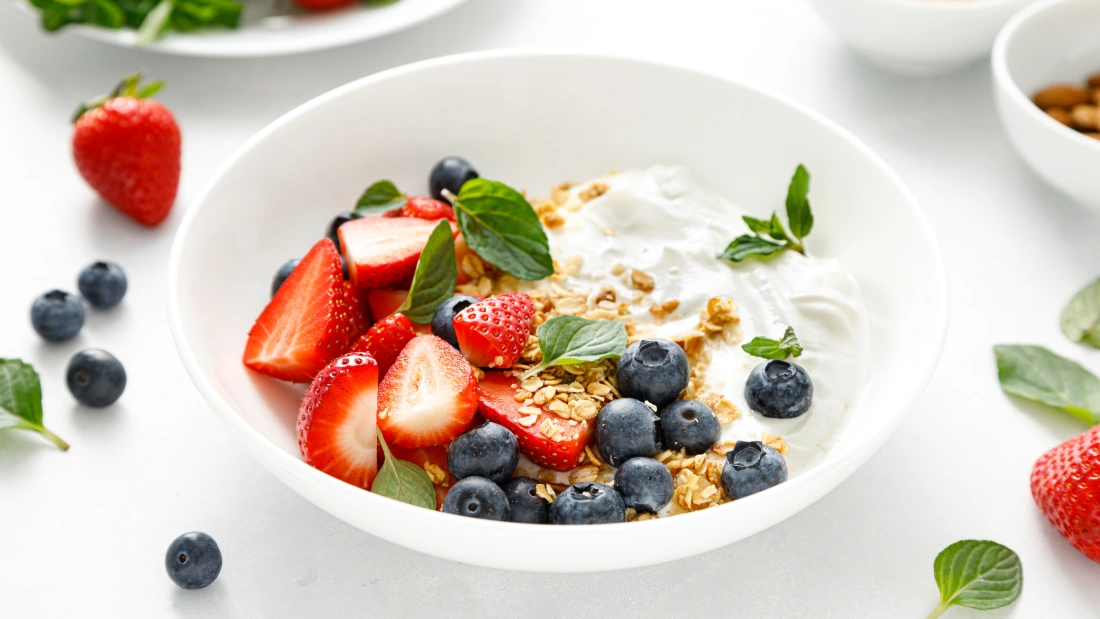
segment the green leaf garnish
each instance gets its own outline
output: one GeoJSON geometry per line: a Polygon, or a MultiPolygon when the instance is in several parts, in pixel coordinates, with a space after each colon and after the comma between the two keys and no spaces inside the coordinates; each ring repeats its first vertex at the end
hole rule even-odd
{"type": "Polygon", "coordinates": [[[802,354],[803,350],[792,327],[788,326],[782,337],[778,340],[758,336],[741,347],[745,352],[753,356],[768,359],[784,360],[791,356],[798,357],[802,354]]]}
{"type": "Polygon", "coordinates": [[[161,0],[145,17],[137,31],[136,43],[139,45],[146,45],[151,43],[157,39],[161,33],[168,25],[174,6],[174,0],[161,0]]]}
{"type": "Polygon", "coordinates": [[[39,376],[32,366],[17,359],[0,359],[0,429],[22,429],[39,433],[53,442],[62,450],[67,450],[69,445],[42,425],[43,416],[41,387],[39,376]]]}
{"type": "Polygon", "coordinates": [[[1009,548],[991,541],[965,540],[950,545],[937,556],[934,563],[935,578],[941,594],[941,602],[927,618],[933,619],[941,615],[952,606],[961,606],[981,610],[989,610],[1007,606],[1015,602],[1021,593],[1023,581],[1022,568],[1018,555],[1009,548]]]}
{"type": "Polygon", "coordinates": [[[69,24],[86,24],[112,29],[127,28],[138,29],[137,41],[139,45],[150,43],[163,31],[176,31],[185,32],[201,28],[218,27],[237,28],[243,6],[234,0],[30,0],[31,4],[42,12],[42,27],[48,31],[55,31],[69,24]]]}
{"type": "Polygon", "coordinates": [[[371,487],[371,492],[412,505],[436,510],[436,493],[430,478],[423,469],[409,462],[398,459],[392,455],[381,431],[375,429],[384,454],[384,462],[371,487]]]}
{"type": "Polygon", "coordinates": [[[468,245],[478,256],[517,278],[528,280],[538,280],[553,274],[554,270],[547,237],[535,212],[523,195],[502,183],[479,178],[467,181],[453,201],[457,222],[468,245]]]}
{"type": "Polygon", "coordinates": [[[789,232],[785,229],[776,212],[768,219],[760,219],[748,216],[742,217],[752,234],[742,235],[733,240],[718,257],[722,259],[739,262],[751,257],[765,257],[789,249],[805,255],[804,237],[808,236],[813,226],[813,217],[808,198],[810,176],[804,166],[799,165],[789,185],[786,203],[786,210],[790,227],[789,232]]]}
{"type": "Polygon", "coordinates": [[[799,165],[790,183],[786,203],[786,210],[792,235],[798,240],[800,245],[803,238],[809,235],[812,229],[814,221],[808,198],[810,175],[803,165],[799,165]]]}
{"type": "Polygon", "coordinates": [[[390,180],[381,180],[368,187],[360,197],[355,208],[355,213],[364,214],[379,210],[388,210],[401,207],[407,202],[407,196],[398,190],[390,180]]]}
{"type": "Polygon", "coordinates": [[[1070,301],[1061,314],[1061,328],[1064,334],[1072,341],[1086,343],[1096,348],[1100,348],[1100,278],[1079,291],[1070,301]]]}
{"type": "Polygon", "coordinates": [[[542,361],[521,376],[521,380],[538,373],[546,368],[557,365],[569,365],[619,356],[627,348],[628,339],[624,325],[616,320],[592,320],[570,315],[561,315],[551,318],[538,327],[536,333],[542,354],[542,361]]]}
{"type": "Polygon", "coordinates": [[[767,256],[787,248],[785,244],[776,243],[758,236],[742,235],[731,242],[718,258],[739,262],[753,256],[767,256]]]}
{"type": "Polygon", "coordinates": [[[428,324],[440,304],[454,295],[457,278],[457,269],[452,231],[449,220],[441,220],[430,236],[419,258],[408,296],[395,312],[403,313],[411,321],[418,324],[428,324]]]}
{"type": "Polygon", "coordinates": [[[1026,345],[997,345],[994,349],[1000,384],[1005,393],[1066,411],[1092,425],[1100,424],[1100,379],[1077,363],[1059,356],[1042,347],[1026,345]]]}

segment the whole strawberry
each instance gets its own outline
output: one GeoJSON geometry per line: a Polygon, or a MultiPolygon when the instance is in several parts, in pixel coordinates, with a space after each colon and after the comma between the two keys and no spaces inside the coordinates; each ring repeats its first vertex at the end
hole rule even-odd
{"type": "Polygon", "coordinates": [[[73,154],[76,165],[82,176],[103,199],[136,221],[147,226],[155,226],[167,217],[175,200],[180,176],[181,141],[180,130],[171,112],[161,104],[148,98],[157,92],[163,83],[157,81],[139,88],[141,75],[133,75],[124,79],[112,93],[81,105],[74,119],[73,154]]]}
{"type": "Polygon", "coordinates": [[[1092,560],[1100,562],[1100,425],[1079,436],[1063,443],[1040,457],[1034,466],[1031,478],[1032,494],[1041,511],[1066,540],[1092,560]]]}

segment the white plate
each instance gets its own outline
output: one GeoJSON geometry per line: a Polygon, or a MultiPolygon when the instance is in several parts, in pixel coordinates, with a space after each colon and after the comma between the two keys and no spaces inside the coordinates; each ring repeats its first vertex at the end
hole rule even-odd
{"type": "Polygon", "coordinates": [[[255,136],[230,160],[187,213],[169,260],[170,325],[183,363],[205,399],[265,467],[306,499],[356,527],[397,544],[457,561],[507,569],[574,572],[627,568],[682,558],[736,541],[780,522],[825,495],[881,447],[930,378],[946,336],[948,306],[945,267],[924,215],[896,175],[870,150],[831,121],[780,98],[728,80],[670,66],[620,58],[536,52],[501,51],[442,58],[394,69],[348,84],[299,107],[255,136]],[[697,179],[763,216],[781,203],[792,170],[801,161],[813,172],[814,253],[837,258],[860,280],[870,314],[873,346],[872,376],[840,438],[820,465],[774,488],[728,505],[656,521],[574,527],[487,522],[417,508],[365,492],[309,467],[299,458],[294,423],[302,388],[282,384],[246,370],[240,360],[248,328],[268,298],[271,275],[285,259],[303,254],[321,235],[333,214],[350,206],[367,183],[386,177],[411,191],[425,191],[428,170],[441,157],[453,154],[467,156],[484,175],[542,194],[562,180],[583,180],[607,171],[662,162],[685,164],[697,179]],[[438,92],[448,92],[447,105],[438,105],[438,92]]]}

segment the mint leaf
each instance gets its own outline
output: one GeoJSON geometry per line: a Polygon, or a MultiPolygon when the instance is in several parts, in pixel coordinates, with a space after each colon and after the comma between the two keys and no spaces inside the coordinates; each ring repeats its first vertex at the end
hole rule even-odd
{"type": "Polygon", "coordinates": [[[466,181],[453,203],[457,221],[468,245],[478,256],[517,278],[528,280],[538,280],[553,274],[553,266],[546,235],[532,207],[520,193],[501,183],[479,178],[466,181]]]}
{"type": "Polygon", "coordinates": [[[735,262],[740,262],[752,256],[768,256],[786,248],[788,245],[777,243],[757,236],[743,235],[731,242],[723,252],[717,257],[735,262]]]}
{"type": "Polygon", "coordinates": [[[717,258],[740,262],[751,257],[765,257],[787,249],[805,254],[803,238],[809,234],[813,226],[813,218],[808,197],[810,177],[804,166],[799,165],[789,185],[786,204],[790,233],[785,229],[776,212],[773,212],[770,219],[761,219],[749,216],[742,217],[752,234],[742,235],[733,240],[717,258]]]}
{"type": "Polygon", "coordinates": [[[1100,278],[1079,291],[1070,301],[1061,314],[1061,328],[1064,334],[1071,340],[1075,342],[1083,342],[1100,349],[1100,278]]]}
{"type": "Polygon", "coordinates": [[[381,431],[375,429],[384,454],[384,462],[371,487],[371,492],[419,507],[435,510],[437,502],[435,490],[431,480],[423,469],[409,462],[398,459],[392,455],[381,431]]]}
{"type": "MultiPolygon", "coordinates": [[[[168,24],[172,13],[174,0],[162,0],[145,16],[137,32],[136,45],[146,45],[156,40],[168,24]]],[[[143,90],[144,96],[138,98],[147,98],[160,89],[158,84],[150,93],[145,93],[150,87],[143,90]]]]}
{"type": "Polygon", "coordinates": [[[538,327],[536,333],[542,354],[542,361],[522,375],[521,380],[533,375],[546,368],[557,365],[569,365],[620,356],[626,348],[628,341],[624,325],[616,320],[592,320],[570,315],[561,315],[551,318],[538,327]]]}
{"type": "Polygon", "coordinates": [[[937,556],[934,563],[935,578],[941,594],[941,602],[927,619],[933,619],[955,605],[981,610],[989,610],[1007,606],[1015,602],[1021,593],[1023,581],[1022,568],[1018,555],[1010,549],[993,541],[965,540],[950,545],[937,556]]]}
{"type": "Polygon", "coordinates": [[[411,321],[418,324],[428,324],[440,304],[454,295],[457,278],[457,270],[452,230],[449,221],[441,220],[430,236],[419,258],[408,296],[395,312],[403,313],[411,321]]]}
{"type": "Polygon", "coordinates": [[[355,213],[364,214],[378,210],[387,210],[402,207],[408,198],[401,192],[396,187],[391,181],[383,180],[375,183],[368,187],[360,197],[355,208],[355,213]]]}
{"type": "Polygon", "coordinates": [[[750,216],[743,216],[743,219],[749,227],[751,231],[758,235],[766,235],[777,241],[786,241],[788,238],[785,230],[776,213],[773,212],[772,218],[768,220],[757,219],[750,216]]]}
{"type": "Polygon", "coordinates": [[[800,241],[811,232],[814,223],[808,196],[810,181],[810,175],[803,165],[799,165],[789,185],[786,203],[786,210],[792,235],[800,241]]]}
{"type": "Polygon", "coordinates": [[[791,356],[798,357],[802,354],[803,350],[792,327],[787,327],[781,339],[777,340],[764,337],[757,337],[741,347],[745,352],[753,356],[768,359],[784,360],[791,356]]]}
{"type": "Polygon", "coordinates": [[[1040,346],[1016,345],[999,345],[994,347],[999,379],[1002,389],[1008,394],[1066,411],[1092,425],[1100,424],[1100,379],[1078,364],[1055,354],[1040,346]]]}
{"type": "Polygon", "coordinates": [[[69,448],[68,444],[48,430],[42,424],[43,417],[41,388],[39,376],[32,366],[17,359],[0,359],[0,429],[20,429],[38,432],[55,443],[62,451],[69,448]]]}
{"type": "Polygon", "coordinates": [[[233,0],[117,0],[30,0],[31,4],[42,12],[42,26],[51,32],[70,24],[87,24],[114,29],[125,27],[139,29],[138,43],[149,43],[160,32],[170,30],[185,31],[218,26],[233,28],[238,27],[242,6],[233,0]]]}

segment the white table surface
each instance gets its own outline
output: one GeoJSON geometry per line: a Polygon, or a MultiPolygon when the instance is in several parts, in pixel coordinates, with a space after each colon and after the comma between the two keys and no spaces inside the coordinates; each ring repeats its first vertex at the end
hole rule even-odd
{"type": "Polygon", "coordinates": [[[870,67],[853,54],[798,0],[647,2],[627,0],[474,0],[441,19],[381,40],[330,52],[268,60],[205,61],[117,49],[69,35],[48,37],[7,3],[0,3],[0,300],[0,355],[31,361],[42,373],[47,425],[73,445],[66,454],[28,433],[0,432],[0,617],[240,617],[613,616],[924,617],[938,601],[931,561],[944,546],[963,538],[997,539],[1022,555],[1025,591],[1014,608],[984,613],[956,608],[947,617],[1078,618],[1100,614],[1100,566],[1075,551],[1048,526],[1031,501],[1028,479],[1032,462],[1044,451],[1085,428],[1066,416],[1009,402],[997,387],[991,347],[998,342],[1041,342],[1100,371],[1100,353],[1070,344],[1058,331],[1058,312],[1076,289],[1100,273],[1100,216],[1061,197],[1030,172],[1012,151],[996,120],[986,65],[936,80],[894,77],[870,67]],[[471,567],[408,551],[355,530],[307,503],[267,474],[219,425],[187,378],[171,343],[164,308],[164,270],[173,233],[188,205],[224,159],[257,130],[295,106],[340,84],[391,66],[461,51],[510,46],[603,50],[677,62],[773,89],[827,114],[862,138],[902,175],[926,209],[943,245],[952,276],[953,318],[944,359],[931,385],[890,442],[847,482],[807,510],[751,539],[676,563],[624,572],[589,575],[531,575],[471,567]],[[184,133],[183,180],[176,209],[157,230],[140,229],[98,201],[70,164],[68,118],[79,100],[106,90],[124,73],[140,68],[169,82],[160,98],[175,111],[184,133]],[[78,339],[58,346],[39,341],[28,321],[32,297],[52,287],[73,288],[81,266],[100,257],[119,261],[130,275],[130,294],[114,312],[93,312],[78,339]],[[63,386],[67,357],[87,346],[105,347],[126,363],[130,384],[120,403],[105,411],[81,409],[63,386]],[[217,538],[226,560],[220,580],[204,591],[180,591],[164,575],[163,552],[176,534],[198,528],[217,538]]]}

